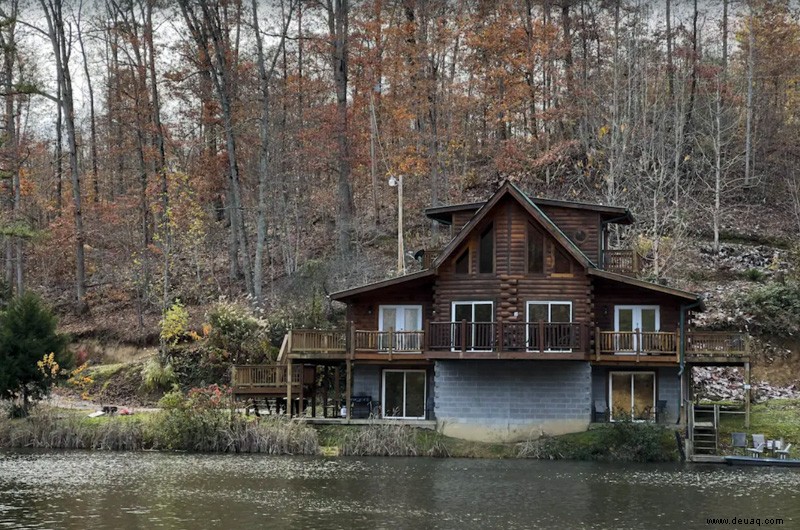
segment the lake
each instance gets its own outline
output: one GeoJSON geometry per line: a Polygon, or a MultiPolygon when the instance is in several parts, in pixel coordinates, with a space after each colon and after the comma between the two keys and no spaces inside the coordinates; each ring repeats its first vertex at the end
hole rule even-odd
{"type": "MultiPolygon", "coordinates": [[[[640,465],[561,461],[438,459],[424,458],[347,458],[277,457],[258,455],[206,455],[147,452],[0,451],[0,528],[384,528],[615,528],[708,528],[706,518],[760,519],[762,528],[772,519],[783,518],[782,528],[800,528],[800,470],[771,468],[732,468],[723,465],[647,464],[640,465]]],[[[751,528],[752,524],[722,525],[717,528],[751,528]]]]}

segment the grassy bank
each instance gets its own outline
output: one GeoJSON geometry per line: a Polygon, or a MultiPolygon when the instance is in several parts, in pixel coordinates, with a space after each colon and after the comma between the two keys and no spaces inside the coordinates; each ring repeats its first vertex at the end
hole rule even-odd
{"type": "Polygon", "coordinates": [[[617,423],[599,426],[584,432],[552,437],[544,437],[517,444],[499,444],[476,442],[447,437],[434,431],[399,425],[337,426],[318,426],[320,445],[342,455],[373,456],[418,456],[480,458],[520,458],[650,462],[675,461],[679,457],[673,431],[657,425],[626,423],[617,423]]]}
{"type": "Polygon", "coordinates": [[[316,431],[308,426],[281,418],[257,419],[221,413],[213,414],[168,410],[151,414],[90,418],[82,412],[40,408],[30,416],[22,419],[0,419],[0,448],[81,449],[108,450],[178,450],[187,451],[315,455],[320,452],[316,431]]]}
{"type": "Polygon", "coordinates": [[[783,439],[788,443],[792,443],[795,451],[794,458],[800,453],[800,400],[794,399],[781,399],[752,405],[750,428],[744,428],[744,416],[740,415],[734,416],[722,414],[720,420],[720,442],[723,452],[731,452],[731,432],[745,432],[749,434],[763,434],[769,439],[783,439]]]}

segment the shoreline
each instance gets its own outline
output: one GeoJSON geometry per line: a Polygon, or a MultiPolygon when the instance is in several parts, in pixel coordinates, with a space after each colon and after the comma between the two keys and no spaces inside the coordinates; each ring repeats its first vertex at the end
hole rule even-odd
{"type": "Polygon", "coordinates": [[[679,460],[673,433],[661,427],[635,424],[609,424],[582,432],[558,436],[547,436],[518,443],[493,443],[469,441],[445,436],[434,430],[399,424],[335,425],[313,425],[280,417],[248,417],[238,414],[231,417],[230,411],[217,409],[213,411],[167,410],[139,413],[129,416],[114,415],[88,418],[84,410],[42,409],[23,419],[0,419],[0,449],[74,449],[108,451],[181,451],[197,453],[258,453],[274,455],[338,456],[384,456],[501,459],[585,460],[619,462],[666,462],[679,460]]]}

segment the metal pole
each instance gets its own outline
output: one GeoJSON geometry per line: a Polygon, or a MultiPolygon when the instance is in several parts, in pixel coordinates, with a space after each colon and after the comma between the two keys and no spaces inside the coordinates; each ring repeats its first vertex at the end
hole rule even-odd
{"type": "Polygon", "coordinates": [[[398,270],[401,274],[405,274],[404,244],[403,223],[403,176],[402,173],[399,177],[398,188],[398,270]]]}

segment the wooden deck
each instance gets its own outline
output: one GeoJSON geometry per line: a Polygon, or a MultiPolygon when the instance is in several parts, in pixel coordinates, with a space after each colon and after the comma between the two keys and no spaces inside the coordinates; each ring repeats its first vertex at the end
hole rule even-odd
{"type": "Polygon", "coordinates": [[[637,276],[641,270],[642,257],[637,252],[631,249],[608,249],[603,252],[603,269],[607,271],[630,276],[637,276]]]}
{"type": "MultiPolygon", "coordinates": [[[[354,361],[369,363],[425,364],[437,359],[574,360],[587,360],[603,364],[619,364],[666,365],[680,363],[681,341],[680,332],[607,331],[596,328],[592,331],[586,323],[572,322],[560,323],[538,322],[430,322],[424,331],[394,331],[360,330],[349,327],[345,330],[290,330],[284,342],[280,360],[290,359],[295,362],[312,361],[316,363],[354,361]]],[[[746,334],[725,332],[686,332],[684,343],[684,361],[695,364],[741,364],[749,360],[749,342],[746,334]]]]}

